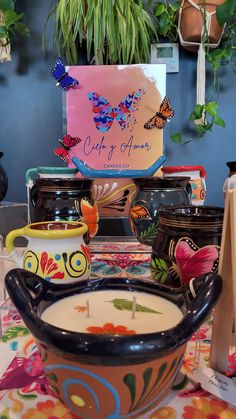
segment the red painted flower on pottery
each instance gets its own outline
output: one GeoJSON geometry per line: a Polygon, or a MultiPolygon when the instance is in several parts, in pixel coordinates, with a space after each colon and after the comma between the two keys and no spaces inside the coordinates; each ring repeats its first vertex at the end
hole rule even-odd
{"type": "Polygon", "coordinates": [[[65,272],[57,271],[58,267],[58,264],[54,262],[53,258],[49,257],[48,256],[47,252],[42,252],[41,257],[40,264],[43,274],[46,274],[45,279],[49,281],[53,279],[63,279],[65,274],[63,273],[65,272]],[[54,272],[53,274],[51,273],[54,272]]]}
{"type": "Polygon", "coordinates": [[[132,335],[136,334],[136,331],[127,329],[127,327],[122,325],[114,326],[113,323],[107,323],[102,326],[103,327],[95,326],[91,326],[87,328],[87,331],[94,334],[111,335],[132,335]]]}
{"type": "Polygon", "coordinates": [[[207,327],[203,328],[199,330],[195,333],[193,335],[190,340],[193,341],[206,339],[207,337],[207,333],[209,329],[210,328],[207,327]]]}
{"type": "Polygon", "coordinates": [[[74,311],[75,310],[78,312],[82,312],[82,313],[86,312],[88,308],[86,307],[88,306],[83,306],[77,305],[79,306],[74,307],[74,311]]]}
{"type": "Polygon", "coordinates": [[[182,238],[177,242],[175,249],[175,259],[177,266],[177,270],[183,284],[187,284],[191,279],[197,276],[216,270],[217,266],[218,266],[219,250],[218,246],[209,245],[199,248],[195,245],[191,239],[187,238],[182,238]]]}

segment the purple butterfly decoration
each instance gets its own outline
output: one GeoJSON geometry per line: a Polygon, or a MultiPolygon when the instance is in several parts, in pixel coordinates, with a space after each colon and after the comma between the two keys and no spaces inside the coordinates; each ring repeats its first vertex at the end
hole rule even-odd
{"type": "Polygon", "coordinates": [[[74,78],[68,75],[68,74],[65,69],[65,67],[61,59],[59,58],[57,58],[55,62],[54,68],[51,70],[51,74],[54,79],[57,80],[56,86],[60,87],[61,89],[66,90],[71,87],[79,85],[79,82],[74,78]]]}

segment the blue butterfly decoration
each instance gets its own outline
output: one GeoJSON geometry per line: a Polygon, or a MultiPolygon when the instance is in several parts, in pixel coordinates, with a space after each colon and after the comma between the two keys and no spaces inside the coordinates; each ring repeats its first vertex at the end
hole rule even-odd
{"type": "Polygon", "coordinates": [[[57,58],[55,62],[54,68],[51,70],[51,74],[54,79],[57,80],[56,86],[60,87],[61,89],[66,90],[71,87],[79,85],[79,82],[74,78],[68,75],[68,74],[65,69],[65,67],[61,59],[59,58],[57,58]]]}

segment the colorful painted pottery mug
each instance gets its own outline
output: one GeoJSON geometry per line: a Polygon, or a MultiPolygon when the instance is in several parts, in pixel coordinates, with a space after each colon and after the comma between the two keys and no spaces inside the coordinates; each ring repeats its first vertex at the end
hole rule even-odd
{"type": "Polygon", "coordinates": [[[189,176],[192,189],[191,200],[192,205],[203,205],[206,197],[206,172],[203,166],[166,166],[161,168],[163,173],[164,177],[171,176],[189,176]]]}
{"type": "Polygon", "coordinates": [[[181,176],[175,177],[175,176],[166,178],[156,177],[133,178],[133,180],[136,186],[136,191],[131,203],[130,214],[130,222],[131,228],[135,236],[140,243],[151,246],[152,245],[157,233],[158,215],[158,209],[167,205],[186,205],[191,204],[191,186],[189,182],[190,178],[181,176]]]}
{"type": "Polygon", "coordinates": [[[153,279],[158,282],[177,287],[188,283],[194,277],[210,272],[217,272],[218,267],[223,221],[224,209],[220,207],[206,206],[178,206],[176,207],[166,207],[159,210],[158,232],[153,244],[151,260],[151,270],[153,279]]]}
{"type": "Polygon", "coordinates": [[[86,224],[81,222],[47,222],[33,223],[22,228],[11,231],[6,238],[6,246],[7,250],[12,256],[19,266],[29,271],[38,275],[47,281],[62,284],[76,282],[89,277],[91,264],[89,250],[85,243],[88,232],[88,228],[86,224]],[[28,244],[25,250],[23,256],[18,255],[14,246],[14,240],[19,236],[27,238],[28,244]]]}
{"type": "Polygon", "coordinates": [[[83,281],[76,285],[68,284],[62,289],[44,281],[36,275],[21,269],[15,269],[7,273],[5,284],[10,297],[36,341],[47,378],[60,399],[76,417],[92,419],[109,419],[141,418],[159,403],[169,392],[181,367],[187,342],[208,316],[219,297],[222,287],[221,277],[212,273],[195,279],[190,286],[195,296],[191,298],[191,291],[189,287],[174,289],[150,282],[124,278],[114,278],[92,279],[88,282],[83,281]],[[136,309],[132,318],[132,300],[136,296],[136,309]]]}

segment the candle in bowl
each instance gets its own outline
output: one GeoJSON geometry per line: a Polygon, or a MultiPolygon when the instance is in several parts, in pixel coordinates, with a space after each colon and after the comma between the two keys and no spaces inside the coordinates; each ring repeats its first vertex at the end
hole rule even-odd
{"type": "Polygon", "coordinates": [[[41,316],[42,320],[57,327],[70,331],[86,333],[123,335],[122,334],[139,334],[163,331],[175,326],[183,317],[181,310],[174,304],[166,299],[155,295],[142,292],[136,292],[117,290],[106,290],[102,291],[95,291],[74,295],[60,300],[53,304],[44,311],[41,316]],[[132,317],[133,300],[135,296],[135,315],[132,317]],[[89,302],[89,316],[87,315],[88,310],[87,301],[89,302]]]}
{"type": "Polygon", "coordinates": [[[60,398],[71,411],[79,417],[91,419],[113,419],[142,418],[165,397],[171,388],[181,365],[188,340],[210,313],[220,294],[222,285],[221,278],[211,273],[195,279],[191,286],[179,290],[144,281],[122,278],[93,279],[76,284],[66,285],[62,288],[48,282],[26,270],[17,269],[7,273],[5,282],[8,294],[20,313],[26,325],[36,339],[47,379],[60,398]],[[191,288],[197,296],[191,300],[191,288]]]}

